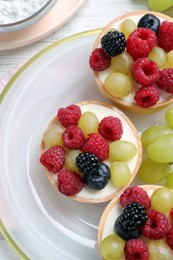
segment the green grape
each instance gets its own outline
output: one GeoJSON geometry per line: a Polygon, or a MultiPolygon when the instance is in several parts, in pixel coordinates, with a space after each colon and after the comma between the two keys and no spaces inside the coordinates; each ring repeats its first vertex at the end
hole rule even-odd
{"type": "Polygon", "coordinates": [[[76,158],[81,152],[81,150],[70,150],[66,152],[65,163],[65,168],[67,168],[69,170],[73,171],[78,172],[78,169],[76,165],[76,158]]]}
{"type": "Polygon", "coordinates": [[[167,178],[166,178],[164,186],[173,190],[173,171],[170,175],[169,174],[167,178]]]}
{"type": "Polygon", "coordinates": [[[173,129],[173,106],[171,107],[166,111],[165,116],[165,120],[169,127],[173,129]]]}
{"type": "Polygon", "coordinates": [[[117,161],[127,161],[133,158],[137,153],[137,147],[132,143],[128,141],[122,140],[118,140],[120,141],[115,141],[110,143],[109,152],[109,158],[112,162],[117,161]]]}
{"type": "Polygon", "coordinates": [[[159,137],[148,146],[147,150],[147,154],[150,159],[156,162],[163,163],[169,163],[173,162],[173,134],[164,134],[159,137]]]}
{"type": "Polygon", "coordinates": [[[157,64],[160,69],[165,68],[167,61],[167,55],[166,53],[162,48],[155,46],[149,54],[148,58],[149,56],[149,60],[150,59],[156,62],[157,64]]]}
{"type": "Polygon", "coordinates": [[[101,241],[100,246],[100,252],[102,257],[106,260],[119,260],[124,259],[124,251],[125,241],[116,234],[113,234],[106,237],[101,241]]]}
{"type": "Polygon", "coordinates": [[[166,10],[172,6],[173,4],[173,0],[164,0],[160,1],[156,0],[148,0],[148,4],[152,10],[157,11],[162,11],[166,10]]]}
{"type": "Polygon", "coordinates": [[[155,184],[165,179],[169,175],[171,171],[169,163],[157,163],[147,158],[147,159],[142,162],[138,172],[138,175],[141,180],[146,183],[155,184]]]}
{"type": "Polygon", "coordinates": [[[78,127],[82,129],[85,134],[85,136],[86,136],[91,133],[97,133],[98,131],[98,129],[99,121],[97,117],[93,112],[87,111],[88,112],[84,112],[81,116],[78,122],[78,127]]]}
{"type": "Polygon", "coordinates": [[[110,180],[113,185],[119,187],[119,188],[125,186],[130,183],[131,177],[131,172],[127,164],[128,163],[122,162],[115,162],[110,165],[111,177],[111,179],[110,180]]]}
{"type": "Polygon", "coordinates": [[[173,259],[173,252],[169,246],[165,243],[161,241],[150,241],[148,244],[149,256],[149,260],[169,260],[173,259]]]}
{"type": "Polygon", "coordinates": [[[171,50],[171,51],[167,53],[167,67],[172,68],[173,68],[173,50],[171,50]]]}
{"type": "Polygon", "coordinates": [[[133,60],[131,56],[125,51],[123,52],[119,55],[116,56],[111,59],[111,68],[115,71],[113,72],[117,72],[125,74],[131,73],[131,67],[133,63],[133,60]]]}
{"type": "Polygon", "coordinates": [[[127,39],[130,33],[134,31],[136,28],[137,30],[137,26],[136,24],[133,20],[129,19],[125,19],[122,23],[120,27],[120,31],[121,31],[125,34],[125,38],[127,39]]]}
{"type": "Polygon", "coordinates": [[[105,86],[106,91],[114,97],[123,97],[128,95],[131,91],[133,87],[133,84],[131,79],[127,75],[120,73],[110,73],[105,80],[104,84],[105,86]]]}
{"type": "Polygon", "coordinates": [[[168,126],[164,125],[154,125],[156,126],[152,126],[144,130],[141,136],[141,141],[144,148],[147,149],[148,146],[160,136],[164,134],[169,134],[173,133],[172,128],[171,130],[168,126]]]}
{"type": "Polygon", "coordinates": [[[151,205],[155,210],[159,212],[164,213],[170,212],[170,211],[173,207],[173,194],[172,190],[166,187],[161,187],[154,191],[151,196],[151,205]]]}
{"type": "Polygon", "coordinates": [[[53,124],[52,126],[51,124],[49,128],[48,126],[48,128],[45,132],[43,136],[43,142],[46,149],[52,147],[56,145],[63,145],[62,136],[63,131],[64,133],[65,128],[62,126],[57,124],[53,124]]]}

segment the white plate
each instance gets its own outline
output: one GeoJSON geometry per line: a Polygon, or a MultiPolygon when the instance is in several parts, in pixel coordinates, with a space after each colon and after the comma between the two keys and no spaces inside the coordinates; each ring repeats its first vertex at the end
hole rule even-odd
{"type": "Polygon", "coordinates": [[[80,7],[84,4],[85,0],[58,0],[57,2],[49,12],[41,19],[36,23],[28,27],[21,30],[10,32],[0,32],[0,51],[5,50],[13,49],[30,44],[43,38],[54,32],[66,23],[67,21],[71,19],[74,14],[78,11],[80,7]]]}
{"type": "MultiPolygon", "coordinates": [[[[0,110],[0,138],[1,150],[0,163],[1,167],[0,176],[0,196],[1,200],[0,205],[1,229],[3,233],[19,255],[25,258],[36,259],[62,259],[95,260],[100,258],[97,246],[97,233],[99,221],[102,213],[107,203],[96,205],[82,204],[63,196],[55,190],[46,177],[39,162],[39,146],[42,135],[49,121],[56,113],[58,107],[85,100],[92,99],[106,101],[100,94],[96,86],[90,69],[88,63],[88,59],[92,49],[92,45],[97,35],[98,30],[78,34],[56,43],[43,50],[24,65],[12,78],[2,93],[0,99],[1,103],[0,110]]],[[[164,111],[150,115],[133,115],[129,113],[128,115],[140,131],[146,127],[156,123],[163,122],[163,115],[164,111]]]]}

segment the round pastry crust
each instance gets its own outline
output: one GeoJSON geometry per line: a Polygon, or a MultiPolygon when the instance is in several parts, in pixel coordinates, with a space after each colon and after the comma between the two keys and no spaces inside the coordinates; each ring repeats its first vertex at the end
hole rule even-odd
{"type": "MultiPolygon", "coordinates": [[[[107,92],[104,85],[101,81],[99,76],[99,72],[93,71],[93,73],[96,83],[97,86],[102,95],[109,99],[110,101],[118,107],[127,111],[129,111],[133,113],[139,113],[143,114],[152,113],[159,111],[166,107],[173,102],[173,95],[170,95],[167,99],[152,106],[147,108],[143,108],[139,106],[138,106],[134,103],[129,103],[117,97],[112,96],[111,94],[107,92]]],[[[152,14],[160,18],[168,21],[173,22],[173,18],[170,17],[161,13],[152,11],[137,11],[133,12],[130,12],[118,17],[110,22],[109,24],[104,27],[104,28],[98,36],[94,44],[93,49],[93,50],[97,48],[98,48],[99,45],[102,37],[108,32],[110,28],[115,27],[115,24],[126,18],[129,18],[133,16],[137,16],[140,15],[141,17],[146,14],[152,14]]]]}
{"type": "MultiPolygon", "coordinates": [[[[141,163],[142,157],[142,146],[141,142],[140,137],[137,130],[134,125],[128,117],[121,111],[114,106],[110,104],[105,103],[98,101],[88,100],[90,101],[84,101],[76,104],[80,106],[84,106],[90,104],[95,104],[104,107],[104,106],[116,112],[120,117],[124,119],[131,129],[133,133],[136,140],[137,146],[137,151],[138,151],[136,164],[133,171],[131,173],[131,181],[128,185],[116,190],[116,192],[107,195],[101,198],[88,198],[82,197],[81,198],[80,193],[69,197],[79,202],[90,203],[100,203],[108,201],[115,197],[117,195],[121,193],[128,187],[135,177],[137,173],[141,163]]],[[[57,183],[53,177],[53,175],[48,169],[44,167],[44,170],[49,180],[53,186],[57,189],[57,183]]],[[[44,143],[42,139],[40,147],[40,154],[42,154],[45,150],[44,143]]],[[[53,124],[58,120],[55,116],[50,122],[46,130],[53,124]]]]}

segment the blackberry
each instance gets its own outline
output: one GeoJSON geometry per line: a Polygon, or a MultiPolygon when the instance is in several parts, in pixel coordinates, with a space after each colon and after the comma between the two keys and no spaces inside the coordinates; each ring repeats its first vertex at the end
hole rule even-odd
{"type": "Polygon", "coordinates": [[[137,202],[132,202],[131,204],[127,205],[123,212],[123,213],[121,216],[121,220],[124,228],[128,230],[133,230],[138,229],[145,225],[146,222],[148,218],[147,215],[146,211],[143,205],[141,204],[135,203],[137,202]]]}
{"type": "Polygon", "coordinates": [[[124,33],[116,31],[111,31],[102,37],[101,41],[101,45],[106,55],[113,57],[119,54],[120,54],[125,50],[126,46],[126,42],[124,33]]]}
{"type": "Polygon", "coordinates": [[[119,236],[126,240],[139,237],[141,233],[141,229],[145,224],[148,218],[147,215],[147,213],[143,205],[139,204],[135,202],[130,203],[132,204],[127,205],[123,212],[117,219],[114,226],[115,230],[119,236]]]}
{"type": "Polygon", "coordinates": [[[98,172],[99,166],[99,162],[98,157],[94,154],[86,152],[84,153],[80,153],[76,158],[76,165],[79,171],[80,172],[86,175],[95,174],[99,173],[98,172]]]}
{"type": "Polygon", "coordinates": [[[140,27],[147,28],[153,31],[157,34],[159,30],[160,24],[160,20],[155,16],[151,14],[147,14],[142,17],[141,18],[139,21],[137,26],[140,27]]]}

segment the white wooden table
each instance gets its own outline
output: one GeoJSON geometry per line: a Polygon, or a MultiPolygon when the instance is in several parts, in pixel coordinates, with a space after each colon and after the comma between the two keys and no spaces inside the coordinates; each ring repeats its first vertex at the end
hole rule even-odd
{"type": "MultiPolygon", "coordinates": [[[[116,17],[124,13],[129,11],[142,10],[150,10],[147,4],[147,0],[87,0],[77,14],[67,23],[60,29],[54,33],[47,37],[39,41],[24,47],[19,48],[13,50],[0,52],[0,81],[2,80],[14,70],[15,70],[18,65],[23,63],[29,59],[38,52],[42,49],[54,42],[65,37],[75,33],[83,31],[102,27],[110,21],[116,17]]],[[[0,233],[0,260],[19,259],[15,252],[11,248],[0,233]]],[[[172,8],[164,13],[168,14],[173,16],[173,8],[172,8]]]]}

